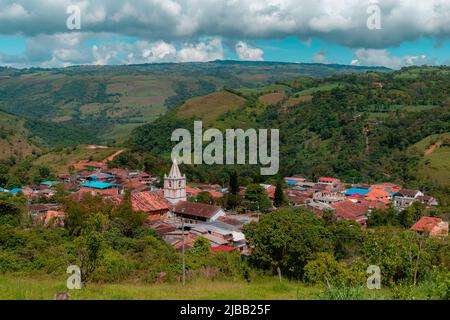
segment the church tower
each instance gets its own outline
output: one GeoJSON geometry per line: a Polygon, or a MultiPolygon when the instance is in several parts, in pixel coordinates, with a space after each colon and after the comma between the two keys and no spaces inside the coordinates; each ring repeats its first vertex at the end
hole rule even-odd
{"type": "Polygon", "coordinates": [[[186,176],[184,175],[182,176],[178,166],[176,160],[174,159],[169,175],[164,175],[164,197],[173,204],[175,204],[179,201],[186,201],[186,176]]]}

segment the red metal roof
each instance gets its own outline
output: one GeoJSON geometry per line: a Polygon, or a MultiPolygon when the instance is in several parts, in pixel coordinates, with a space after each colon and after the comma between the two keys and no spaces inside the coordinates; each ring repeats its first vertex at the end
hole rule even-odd
{"type": "Polygon", "coordinates": [[[320,177],[319,180],[320,181],[333,182],[338,180],[337,178],[325,177],[320,177]]]}
{"type": "Polygon", "coordinates": [[[220,245],[218,246],[209,248],[212,250],[210,251],[232,251],[236,249],[236,248],[231,247],[226,245],[220,245]]]}

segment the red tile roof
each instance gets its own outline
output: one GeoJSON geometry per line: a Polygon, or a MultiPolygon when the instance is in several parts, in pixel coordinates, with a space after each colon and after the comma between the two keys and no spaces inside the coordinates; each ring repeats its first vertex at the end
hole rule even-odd
{"type": "Polygon", "coordinates": [[[343,200],[345,201],[341,201],[330,204],[334,209],[335,207],[335,213],[336,217],[341,218],[356,220],[360,218],[368,213],[368,208],[360,204],[352,202],[353,201],[347,200],[343,200]]]}
{"type": "Polygon", "coordinates": [[[132,206],[134,210],[139,211],[148,212],[166,210],[171,210],[172,205],[169,201],[164,198],[163,190],[156,190],[154,191],[133,193],[131,196],[132,206]]]}
{"type": "Polygon", "coordinates": [[[207,191],[212,197],[217,198],[222,198],[223,196],[223,194],[219,192],[213,190],[209,190],[207,191]]]}
{"type": "Polygon", "coordinates": [[[412,226],[411,229],[415,231],[426,231],[430,232],[434,228],[440,223],[442,222],[442,219],[434,217],[430,217],[424,216],[426,217],[423,217],[412,226]]]}

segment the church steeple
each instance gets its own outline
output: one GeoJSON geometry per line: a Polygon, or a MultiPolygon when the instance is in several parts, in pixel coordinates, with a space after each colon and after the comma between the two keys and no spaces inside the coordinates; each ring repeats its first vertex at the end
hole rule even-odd
{"type": "Polygon", "coordinates": [[[184,175],[182,176],[177,163],[176,159],[174,159],[172,165],[169,175],[164,175],[164,197],[168,200],[173,204],[175,204],[179,201],[186,201],[186,176],[184,175]]]}

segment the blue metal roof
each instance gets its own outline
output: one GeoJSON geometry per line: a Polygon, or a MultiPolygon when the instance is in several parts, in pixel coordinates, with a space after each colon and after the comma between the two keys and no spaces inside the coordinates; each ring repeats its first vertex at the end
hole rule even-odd
{"type": "Polygon", "coordinates": [[[106,173],[101,173],[99,174],[94,174],[89,176],[92,180],[103,179],[109,179],[114,178],[114,176],[106,173]]]}
{"type": "Polygon", "coordinates": [[[10,189],[9,193],[14,194],[15,194],[23,190],[22,188],[15,188],[11,190],[10,189]]]}
{"type": "Polygon", "coordinates": [[[100,189],[104,189],[112,187],[113,185],[109,183],[103,182],[94,181],[90,181],[85,183],[84,183],[80,186],[91,188],[100,189]]]}
{"type": "Polygon", "coordinates": [[[351,188],[347,190],[345,194],[347,196],[349,196],[357,194],[364,195],[368,194],[370,190],[369,189],[359,188],[351,188]]]}

